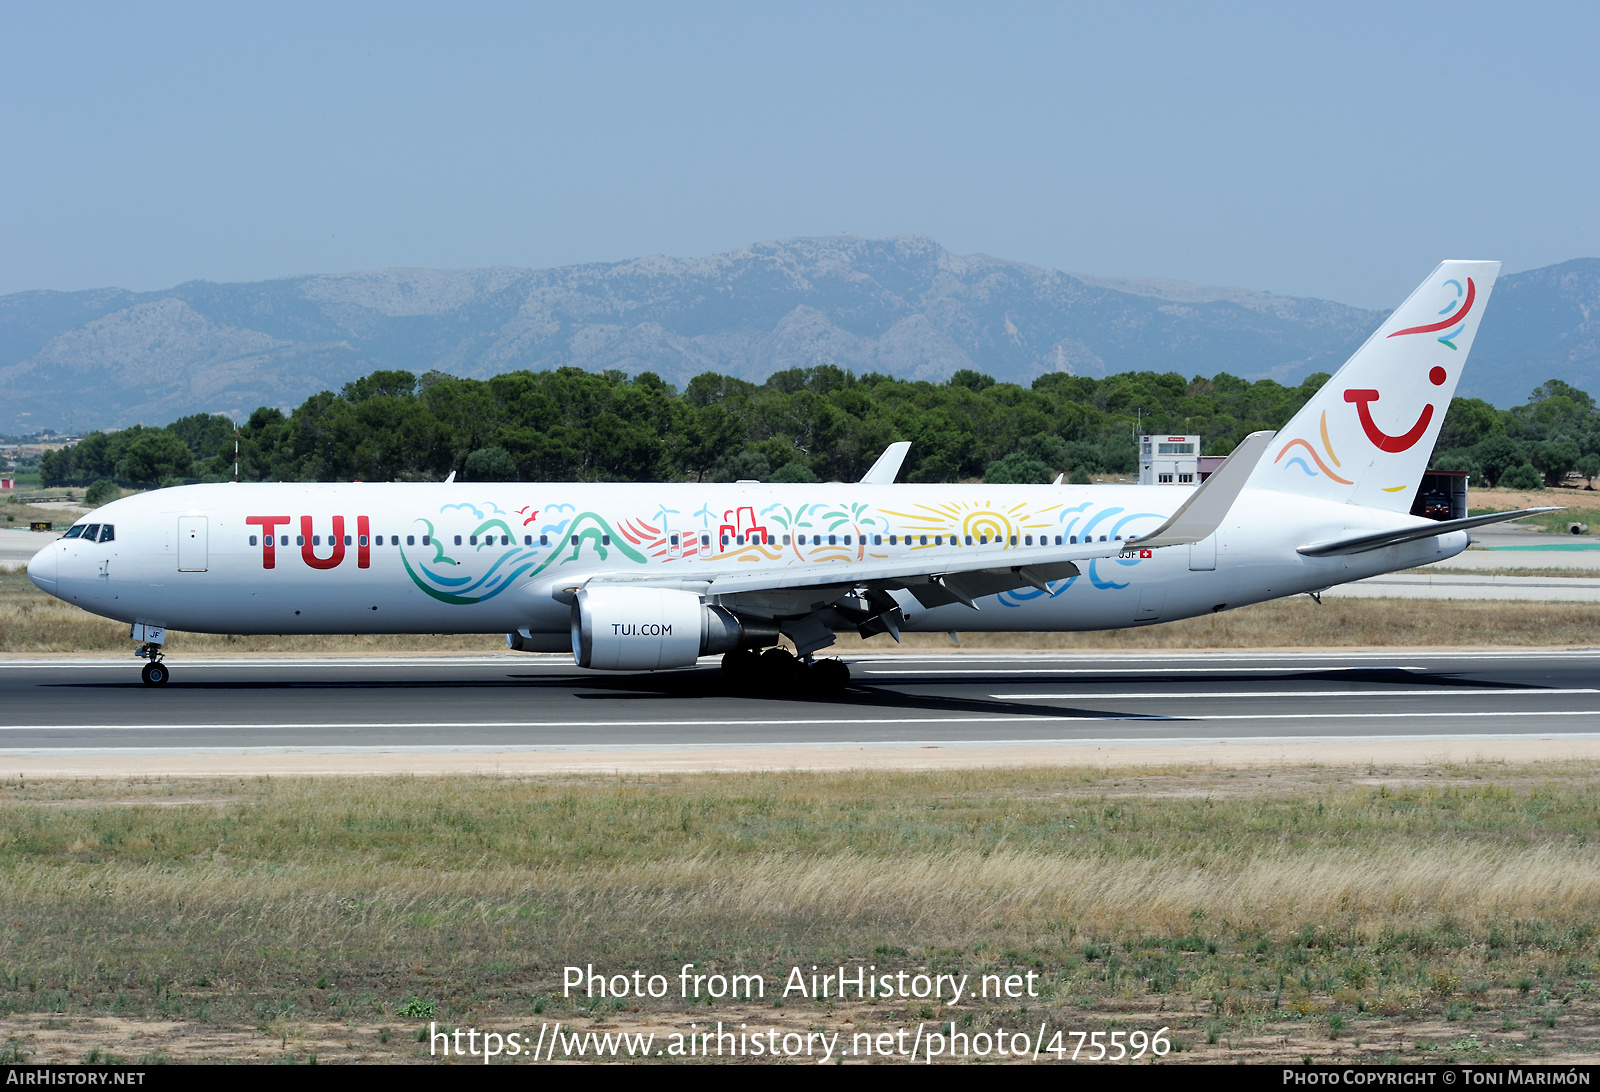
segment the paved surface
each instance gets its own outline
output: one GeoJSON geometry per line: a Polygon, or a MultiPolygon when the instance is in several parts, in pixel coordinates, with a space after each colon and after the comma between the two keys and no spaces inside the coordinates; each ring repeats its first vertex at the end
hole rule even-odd
{"type": "Polygon", "coordinates": [[[1378,598],[1600,602],[1600,572],[1588,577],[1579,569],[1574,576],[1544,576],[1534,577],[1473,574],[1470,570],[1455,569],[1445,570],[1430,566],[1428,571],[1380,576],[1331,588],[1325,593],[1328,598],[1378,598]]]}
{"type": "Polygon", "coordinates": [[[59,537],[59,532],[33,532],[25,529],[18,530],[3,526],[0,530],[0,568],[15,569],[25,568],[28,562],[43,546],[59,537]]]}
{"type": "Polygon", "coordinates": [[[240,748],[364,751],[495,750],[962,743],[1131,742],[1561,738],[1592,739],[1600,734],[1600,651],[1480,653],[891,655],[856,659],[852,688],[836,696],[731,693],[715,666],[649,675],[582,674],[552,657],[169,661],[174,681],[165,689],[144,688],[134,660],[0,661],[0,753],[57,751],[235,751],[240,748]]]}

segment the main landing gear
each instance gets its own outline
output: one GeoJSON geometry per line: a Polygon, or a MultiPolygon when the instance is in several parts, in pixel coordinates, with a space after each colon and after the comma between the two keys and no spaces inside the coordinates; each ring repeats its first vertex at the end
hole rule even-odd
{"type": "Polygon", "coordinates": [[[826,693],[838,693],[850,683],[849,667],[838,659],[813,660],[809,657],[801,660],[782,647],[773,647],[759,653],[751,649],[738,649],[723,655],[722,666],[723,675],[737,686],[748,688],[766,687],[782,691],[809,689],[826,693]]]}
{"type": "Polygon", "coordinates": [[[161,687],[166,685],[170,678],[170,672],[166,665],[161,661],[162,651],[159,645],[147,643],[136,650],[135,655],[149,660],[142,670],[141,675],[144,685],[152,687],[161,687]]]}

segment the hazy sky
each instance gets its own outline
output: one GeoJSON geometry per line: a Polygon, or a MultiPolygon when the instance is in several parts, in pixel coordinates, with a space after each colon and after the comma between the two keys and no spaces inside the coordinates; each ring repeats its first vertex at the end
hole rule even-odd
{"type": "Polygon", "coordinates": [[[661,253],[695,257],[762,240],[802,235],[927,233],[948,247],[1085,273],[1164,276],[1391,307],[1442,257],[1499,258],[1513,271],[1600,253],[1600,4],[1574,4],[774,4],[72,4],[0,4],[0,289],[163,288],[192,278],[233,281],[389,266],[547,266],[661,253]]]}

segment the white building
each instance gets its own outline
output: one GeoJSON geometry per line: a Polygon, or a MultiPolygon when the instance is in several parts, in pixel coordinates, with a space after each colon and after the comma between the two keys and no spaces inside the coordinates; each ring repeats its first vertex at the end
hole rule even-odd
{"type": "Polygon", "coordinates": [[[1146,435],[1140,437],[1140,470],[1139,483],[1143,485],[1161,485],[1176,484],[1193,485],[1199,482],[1199,453],[1202,438],[1198,435],[1146,435]]]}

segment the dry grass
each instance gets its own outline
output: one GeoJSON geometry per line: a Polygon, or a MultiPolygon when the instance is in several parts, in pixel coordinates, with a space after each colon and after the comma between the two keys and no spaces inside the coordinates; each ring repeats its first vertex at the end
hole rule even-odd
{"type": "MultiPolygon", "coordinates": [[[[1304,595],[1213,615],[1126,630],[1073,633],[961,633],[963,648],[1009,650],[1044,649],[1141,649],[1538,646],[1587,647],[1598,642],[1600,616],[1590,604],[1573,603],[1497,602],[1367,599],[1327,600],[1320,606],[1304,595]]],[[[0,654],[130,651],[126,626],[91,614],[39,592],[23,573],[0,573],[0,654]]],[[[175,655],[302,653],[385,654],[412,652],[504,652],[500,635],[225,636],[174,632],[168,650],[175,655]]],[[[845,635],[833,650],[839,654],[952,647],[944,634],[905,634],[900,645],[884,634],[864,642],[845,635]]]]}
{"type": "Polygon", "coordinates": [[[1569,1058],[1600,1029],[1594,983],[1600,928],[1600,858],[1590,841],[1600,819],[1600,767],[1570,763],[1536,768],[1485,766],[1383,770],[950,771],[935,773],[778,774],[512,780],[490,778],[12,783],[0,793],[0,1022],[22,1052],[82,1052],[108,1034],[164,1034],[162,1050],[186,1057],[282,1057],[311,1048],[370,1059],[415,1057],[422,1050],[394,1008],[413,995],[436,1002],[443,1022],[516,1029],[542,1018],[609,1027],[677,1026],[712,1019],[871,1029],[945,1018],[971,1026],[1174,1027],[1189,1059],[1326,1057],[1347,1060],[1569,1058]],[[673,974],[683,962],[783,979],[790,966],[862,963],[972,974],[1033,969],[1046,986],[1040,999],[934,1008],[913,1003],[702,1006],[677,1000],[615,1003],[560,995],[561,967],[571,963],[673,974]]]}

